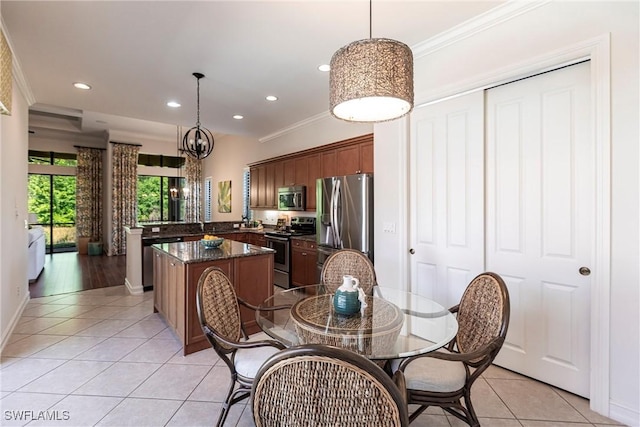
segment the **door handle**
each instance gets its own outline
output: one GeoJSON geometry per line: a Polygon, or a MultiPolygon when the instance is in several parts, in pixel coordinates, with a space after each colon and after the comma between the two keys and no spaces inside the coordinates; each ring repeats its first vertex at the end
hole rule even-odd
{"type": "Polygon", "coordinates": [[[591,274],[591,270],[587,267],[583,267],[585,266],[579,268],[579,273],[584,276],[589,276],[591,274]]]}
{"type": "Polygon", "coordinates": [[[412,247],[409,251],[409,252],[411,255],[415,254],[415,251],[412,247]]]}

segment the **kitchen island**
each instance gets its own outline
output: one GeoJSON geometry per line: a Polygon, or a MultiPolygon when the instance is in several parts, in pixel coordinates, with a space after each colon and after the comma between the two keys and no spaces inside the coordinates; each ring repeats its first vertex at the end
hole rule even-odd
{"type": "MultiPolygon", "coordinates": [[[[236,241],[225,239],[219,248],[207,249],[198,241],[190,241],[174,243],[165,243],[152,245],[154,253],[153,261],[154,275],[154,311],[162,314],[169,326],[173,329],[183,346],[183,354],[186,355],[209,347],[210,345],[201,329],[196,306],[196,291],[199,279],[205,269],[211,266],[219,267],[229,278],[238,296],[249,303],[257,306],[273,294],[274,250],[236,241]]],[[[260,331],[253,311],[241,306],[241,317],[246,333],[251,334],[260,331]]]]}

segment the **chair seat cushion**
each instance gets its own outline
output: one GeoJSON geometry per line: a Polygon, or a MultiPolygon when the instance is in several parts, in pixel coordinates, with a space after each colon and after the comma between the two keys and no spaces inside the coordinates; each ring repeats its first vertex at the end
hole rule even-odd
{"type": "MultiPolygon", "coordinates": [[[[409,363],[405,368],[404,373],[407,389],[435,392],[451,392],[456,391],[464,387],[466,380],[466,372],[463,363],[459,362],[442,360],[430,357],[420,357],[409,363]]],[[[391,364],[392,369],[395,373],[401,360],[393,360],[391,364]]]]}
{"type": "Polygon", "coordinates": [[[245,349],[240,349],[236,352],[234,362],[237,373],[246,378],[255,378],[258,371],[267,359],[280,350],[277,347],[265,346],[264,347],[260,347],[245,349]]]}

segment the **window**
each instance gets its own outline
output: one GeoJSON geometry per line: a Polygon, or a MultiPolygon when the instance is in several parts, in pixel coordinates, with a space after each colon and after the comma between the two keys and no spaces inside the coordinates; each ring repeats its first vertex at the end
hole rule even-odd
{"type": "Polygon", "coordinates": [[[154,176],[138,175],[137,199],[138,205],[138,222],[145,222],[172,221],[184,221],[184,215],[185,205],[181,190],[185,184],[185,179],[176,177],[154,176]],[[177,188],[179,197],[171,197],[170,188],[177,188]]]}
{"type": "Polygon", "coordinates": [[[28,150],[28,164],[40,164],[51,165],[66,166],[77,167],[77,155],[74,153],[62,153],[42,151],[32,150],[28,150]]]}
{"type": "MultiPolygon", "coordinates": [[[[185,179],[180,177],[148,175],[138,174],[137,200],[138,206],[138,222],[179,221],[184,221],[185,204],[182,195],[182,189],[185,185],[185,179]],[[177,189],[178,197],[172,197],[171,188],[177,189]]],[[[184,165],[186,159],[179,157],[142,153],[137,156],[139,166],[159,167],[177,169],[184,165]]]]}
{"type": "Polygon", "coordinates": [[[243,176],[243,188],[242,193],[243,207],[242,214],[243,218],[250,218],[250,212],[249,208],[250,204],[250,170],[245,168],[243,176]]]}
{"type": "Polygon", "coordinates": [[[208,222],[212,221],[211,201],[212,191],[212,177],[207,177],[204,181],[204,222],[208,222]]]}

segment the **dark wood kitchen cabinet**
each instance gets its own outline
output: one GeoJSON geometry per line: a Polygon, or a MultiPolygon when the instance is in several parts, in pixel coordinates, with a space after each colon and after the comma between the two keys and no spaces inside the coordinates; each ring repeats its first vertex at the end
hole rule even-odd
{"type": "Polygon", "coordinates": [[[321,153],[321,176],[322,178],[336,176],[336,150],[330,150],[321,153]]]}
{"type": "Polygon", "coordinates": [[[336,151],[335,170],[335,175],[348,175],[360,173],[373,173],[373,142],[365,142],[356,145],[337,149],[336,151]]]}
{"type": "Polygon", "coordinates": [[[292,186],[296,184],[296,160],[294,159],[283,160],[284,186],[292,186]]]}
{"type": "Polygon", "coordinates": [[[316,211],[316,180],[321,176],[321,158],[320,154],[313,154],[307,157],[307,170],[306,191],[306,211],[316,211]]]}
{"type": "Polygon", "coordinates": [[[264,184],[262,185],[264,193],[264,202],[263,206],[269,208],[276,208],[276,194],[277,190],[275,187],[275,173],[276,169],[274,163],[270,163],[265,165],[264,184]]]}
{"type": "Polygon", "coordinates": [[[291,278],[293,286],[303,286],[317,283],[316,273],[317,271],[317,259],[316,242],[298,239],[292,239],[291,242],[292,264],[291,278]]]}
{"type": "Polygon", "coordinates": [[[250,208],[258,208],[260,202],[259,198],[260,182],[259,173],[260,167],[251,167],[250,170],[250,208]]]}
{"type": "Polygon", "coordinates": [[[278,188],[296,185],[302,185],[306,187],[306,211],[316,211],[316,179],[340,175],[349,175],[359,173],[373,173],[373,135],[369,134],[354,138],[255,163],[250,165],[250,208],[255,209],[277,209],[278,198],[277,193],[278,188]]]}

